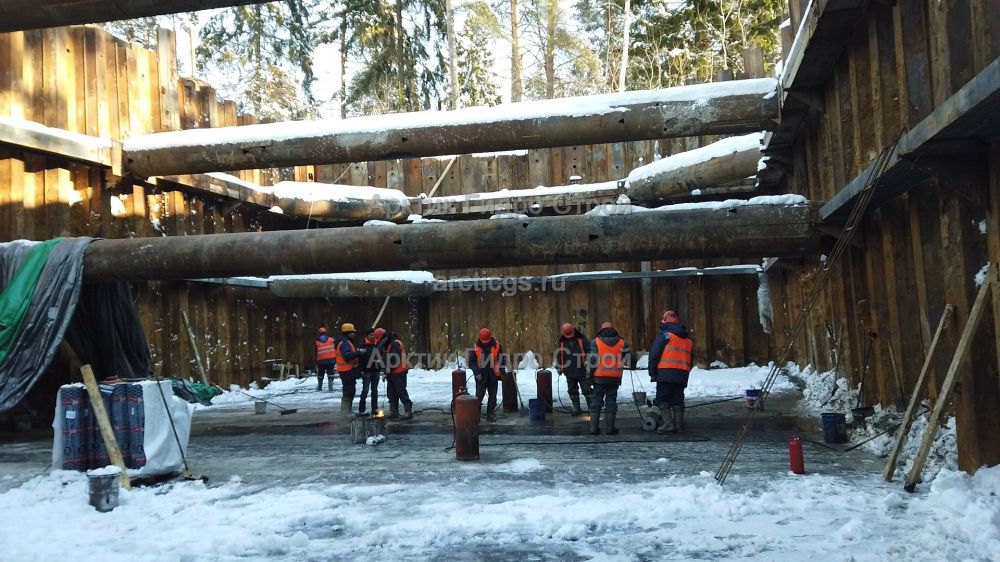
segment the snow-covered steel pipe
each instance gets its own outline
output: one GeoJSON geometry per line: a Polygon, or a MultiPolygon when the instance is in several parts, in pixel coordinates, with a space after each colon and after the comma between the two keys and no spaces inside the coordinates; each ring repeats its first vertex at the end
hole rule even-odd
{"type": "Polygon", "coordinates": [[[286,122],[169,132],[140,136],[127,140],[123,145],[125,167],[133,176],[142,177],[286,166],[357,162],[442,155],[645,140],[715,134],[726,135],[773,129],[779,114],[778,81],[768,78],[682,86],[660,89],[507,104],[489,108],[469,108],[453,111],[432,111],[330,120],[286,122]]]}
{"type": "Polygon", "coordinates": [[[699,148],[669,156],[632,170],[626,179],[628,197],[634,201],[652,201],[690,194],[694,190],[722,185],[756,175],[761,154],[760,149],[761,133],[753,133],[724,139],[699,148]]]}
{"type": "Polygon", "coordinates": [[[284,214],[317,218],[351,220],[403,220],[411,213],[410,199],[400,190],[373,187],[307,182],[279,182],[271,190],[276,199],[276,206],[280,208],[284,214]]]}
{"type": "Polygon", "coordinates": [[[38,0],[4,0],[0,5],[0,32],[4,32],[131,19],[160,15],[262,3],[269,0],[64,0],[39,2],[38,0]]]}
{"type": "Polygon", "coordinates": [[[496,267],[569,263],[594,263],[691,258],[736,257],[786,257],[806,255],[814,250],[818,239],[811,227],[812,214],[809,205],[767,204],[728,206],[714,207],[679,206],[671,211],[628,212],[606,215],[583,215],[497,220],[480,220],[383,226],[377,228],[357,227],[104,240],[91,242],[84,257],[84,279],[90,281],[183,279],[230,276],[496,267]]]}

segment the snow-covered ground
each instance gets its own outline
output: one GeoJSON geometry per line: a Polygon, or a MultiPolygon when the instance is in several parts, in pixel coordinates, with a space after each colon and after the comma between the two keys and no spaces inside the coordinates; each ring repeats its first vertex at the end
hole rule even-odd
{"type": "MultiPolygon", "coordinates": [[[[529,449],[536,453],[492,454],[477,462],[458,463],[438,446],[404,457],[428,462],[394,462],[401,450],[365,447],[357,462],[378,458],[379,471],[347,473],[333,471],[300,480],[287,478],[269,483],[243,482],[238,475],[212,483],[182,482],[121,492],[120,506],[110,513],[98,513],[87,504],[85,475],[57,470],[0,493],[0,559],[11,562],[42,560],[169,561],[345,560],[366,557],[419,560],[879,560],[997,560],[1000,549],[1000,467],[979,470],[973,477],[941,464],[912,495],[903,491],[901,482],[885,483],[876,472],[833,463],[826,472],[799,476],[780,470],[738,470],[720,487],[710,474],[676,460],[703,443],[676,443],[658,455],[640,454],[636,448],[596,443],[585,448],[529,449]]],[[[852,407],[852,390],[832,375],[789,365],[772,390],[794,397],[800,390],[799,415],[811,416],[852,407]]],[[[688,391],[690,402],[741,395],[746,388],[759,386],[769,368],[751,367],[694,371],[688,391]]],[[[339,400],[339,393],[315,392],[315,379],[274,383],[265,390],[248,390],[290,406],[339,400]]],[[[450,396],[450,368],[438,371],[412,370],[410,389],[418,406],[447,404],[450,396]]],[[[229,391],[211,409],[251,408],[251,398],[229,391]]],[[[523,398],[535,396],[529,361],[519,373],[523,398]]],[[[952,431],[935,447],[947,457],[955,451],[952,431]]],[[[875,418],[869,429],[852,432],[852,443],[877,432],[875,418]]],[[[636,379],[652,396],[654,390],[641,370],[636,379]]],[[[624,400],[632,391],[627,380],[620,395],[624,400]]],[[[0,475],[2,480],[21,480],[13,475],[0,475]]],[[[877,454],[886,446],[870,445],[877,454]]]]}
{"type": "Polygon", "coordinates": [[[649,460],[650,481],[642,484],[621,484],[610,474],[607,483],[586,485],[567,481],[563,464],[525,458],[498,464],[455,464],[448,472],[428,473],[424,482],[359,485],[310,482],[291,486],[250,486],[234,478],[220,485],[185,482],[121,493],[120,506],[110,513],[98,513],[86,503],[86,476],[61,470],[36,478],[0,496],[0,537],[4,561],[83,560],[121,561],[344,560],[366,556],[386,559],[503,560],[804,560],[995,560],[1000,548],[1000,468],[984,469],[973,476],[947,470],[938,476],[927,491],[912,496],[875,478],[864,481],[831,476],[768,475],[747,493],[729,485],[719,487],[708,473],[687,477],[656,477],[658,462],[649,460]]]}

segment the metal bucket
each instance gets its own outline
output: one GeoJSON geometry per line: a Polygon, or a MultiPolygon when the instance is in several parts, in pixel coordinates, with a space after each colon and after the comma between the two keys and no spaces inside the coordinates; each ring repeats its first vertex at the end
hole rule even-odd
{"type": "Polygon", "coordinates": [[[262,401],[255,401],[254,405],[255,409],[255,415],[265,414],[266,410],[266,403],[262,401]]]}
{"type": "Polygon", "coordinates": [[[633,392],[632,394],[634,403],[638,407],[642,408],[647,406],[647,392],[633,392]]]}
{"type": "Polygon", "coordinates": [[[119,496],[119,473],[88,475],[89,504],[95,507],[98,512],[109,512],[118,506],[119,496]]]}

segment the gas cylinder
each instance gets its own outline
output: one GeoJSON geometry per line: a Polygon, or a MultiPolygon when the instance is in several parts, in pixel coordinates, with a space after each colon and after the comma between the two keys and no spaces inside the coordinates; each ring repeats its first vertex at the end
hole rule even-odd
{"type": "Polygon", "coordinates": [[[451,375],[452,377],[452,397],[454,398],[460,394],[460,389],[465,388],[466,386],[467,374],[464,369],[457,369],[452,371],[451,375]]]}
{"type": "Polygon", "coordinates": [[[546,369],[541,369],[536,372],[536,396],[543,401],[545,412],[550,414],[553,410],[552,393],[552,372],[546,369]]]}
{"type": "Polygon", "coordinates": [[[479,432],[480,406],[478,398],[465,394],[456,397],[454,401],[455,443],[456,459],[462,461],[479,459],[479,432]]]}
{"type": "Polygon", "coordinates": [[[507,413],[519,411],[519,405],[517,391],[517,386],[515,374],[507,372],[503,372],[501,380],[502,400],[503,411],[507,413]]]}
{"type": "Polygon", "coordinates": [[[801,442],[799,438],[794,437],[789,440],[788,444],[791,470],[794,474],[805,474],[803,451],[801,442]]]}

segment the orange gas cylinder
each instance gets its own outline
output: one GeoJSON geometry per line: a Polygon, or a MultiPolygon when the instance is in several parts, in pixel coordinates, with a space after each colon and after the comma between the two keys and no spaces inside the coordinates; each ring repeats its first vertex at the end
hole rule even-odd
{"type": "Polygon", "coordinates": [[[804,461],[802,445],[800,439],[792,437],[788,443],[791,471],[796,474],[805,474],[804,465],[804,461]]]}
{"type": "Polygon", "coordinates": [[[452,377],[452,396],[453,398],[459,395],[461,389],[466,387],[467,374],[464,369],[457,369],[452,371],[451,375],[452,377]]]}
{"type": "Polygon", "coordinates": [[[543,401],[546,414],[553,412],[552,389],[552,372],[546,369],[541,369],[536,372],[536,396],[543,401]]]}
{"type": "Polygon", "coordinates": [[[454,401],[455,443],[456,459],[462,461],[479,459],[479,431],[480,409],[479,400],[475,397],[464,394],[456,397],[454,401]]]}

